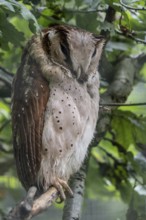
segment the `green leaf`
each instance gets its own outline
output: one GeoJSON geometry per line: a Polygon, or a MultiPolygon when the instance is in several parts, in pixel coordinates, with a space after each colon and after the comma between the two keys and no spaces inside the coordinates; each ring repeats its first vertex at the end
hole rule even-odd
{"type": "Polygon", "coordinates": [[[15,26],[10,23],[7,19],[6,15],[0,10],[0,27],[2,34],[2,36],[0,38],[0,43],[2,48],[4,49],[8,48],[8,44],[9,42],[15,45],[16,46],[20,45],[20,42],[24,40],[24,34],[16,29],[15,26]]]}
{"type": "Polygon", "coordinates": [[[7,105],[1,101],[0,104],[0,120],[2,120],[4,116],[5,119],[10,119],[10,108],[7,106],[9,105],[7,105]]]}
{"type": "Polygon", "coordinates": [[[114,185],[106,183],[106,179],[102,177],[102,176],[99,171],[97,162],[95,161],[93,157],[90,157],[89,168],[87,178],[87,183],[86,192],[89,198],[96,199],[94,198],[99,198],[101,196],[103,198],[108,198],[110,196],[117,195],[116,189],[115,189],[114,185]]]}
{"type": "Polygon", "coordinates": [[[13,176],[0,176],[0,185],[5,185],[5,187],[16,189],[16,188],[20,188],[21,186],[19,181],[18,178],[17,178],[13,176]]]}
{"type": "Polygon", "coordinates": [[[102,30],[107,31],[109,31],[112,35],[114,32],[114,25],[110,23],[105,21],[106,22],[102,22],[100,25],[102,30]]]}
{"type": "Polygon", "coordinates": [[[9,10],[13,12],[15,12],[15,10],[13,6],[10,2],[3,0],[0,1],[0,6],[3,6],[9,10]]]}
{"type": "Polygon", "coordinates": [[[108,42],[108,44],[106,46],[107,51],[113,52],[112,51],[117,50],[120,51],[118,50],[123,51],[129,50],[127,49],[131,47],[130,46],[128,43],[120,42],[114,42],[112,41],[108,42]]]}
{"type": "Polygon", "coordinates": [[[81,14],[76,14],[76,23],[78,27],[79,25],[79,27],[87,30],[93,32],[95,32],[98,22],[96,19],[97,15],[96,17],[96,13],[88,13],[88,16],[85,12],[85,14],[83,13],[79,13],[81,14]]]}
{"type": "MultiPolygon", "coordinates": [[[[24,7],[26,6],[14,0],[8,0],[7,3],[8,4],[5,4],[10,11],[14,12],[18,13],[17,12],[25,19],[29,21],[33,21],[33,24],[35,28],[35,31],[38,31],[36,32],[40,31],[40,28],[37,21],[35,17],[27,7],[24,7]]],[[[4,6],[4,2],[6,1],[2,2],[4,6]]]]}
{"type": "MultiPolygon", "coordinates": [[[[128,98],[126,103],[144,103],[146,102],[146,98],[145,91],[146,87],[145,83],[139,82],[133,87],[133,89],[131,93],[128,98]]],[[[124,106],[119,108],[120,109],[123,111],[130,111],[138,116],[143,115],[145,118],[146,116],[146,106],[142,105],[144,106],[137,105],[136,106],[132,106],[128,107],[124,106]]]]}
{"type": "Polygon", "coordinates": [[[79,7],[83,5],[84,0],[75,0],[76,6],[79,7]]]}
{"type": "Polygon", "coordinates": [[[33,22],[36,29],[36,31],[40,31],[40,28],[35,17],[34,16],[30,11],[30,10],[27,9],[24,5],[20,4],[19,5],[20,9],[20,13],[24,19],[29,20],[30,20],[31,24],[33,22]]]}
{"type": "Polygon", "coordinates": [[[120,194],[121,192],[121,196],[123,200],[123,201],[127,202],[126,203],[130,201],[131,195],[131,191],[132,193],[133,189],[130,183],[126,182],[123,181],[121,184],[120,183],[118,187],[119,187],[120,194]]]}
{"type": "Polygon", "coordinates": [[[129,148],[131,144],[134,144],[134,146],[137,142],[142,143],[146,143],[146,118],[144,117],[139,117],[133,113],[129,111],[121,111],[119,110],[114,112],[114,116],[112,122],[112,126],[113,130],[115,133],[116,141],[118,142],[127,149],[129,148]]]}

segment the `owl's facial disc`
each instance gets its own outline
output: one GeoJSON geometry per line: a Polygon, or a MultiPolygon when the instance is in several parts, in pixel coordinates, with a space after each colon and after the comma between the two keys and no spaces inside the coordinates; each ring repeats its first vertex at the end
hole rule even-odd
{"type": "Polygon", "coordinates": [[[89,32],[84,32],[72,31],[67,35],[67,39],[69,47],[70,55],[70,59],[72,63],[72,72],[75,76],[77,80],[81,83],[88,81],[89,76],[97,71],[97,69],[99,62],[99,58],[100,58],[103,46],[103,38],[97,38],[89,32]]]}
{"type": "Polygon", "coordinates": [[[51,58],[52,62],[58,63],[59,64],[69,70],[72,75],[72,77],[76,79],[78,82],[82,83],[87,82],[90,75],[96,73],[97,69],[103,46],[103,39],[98,36],[97,37],[95,36],[91,33],[76,29],[77,28],[70,28],[63,26],[57,26],[48,31],[49,48],[49,54],[51,58]]]}

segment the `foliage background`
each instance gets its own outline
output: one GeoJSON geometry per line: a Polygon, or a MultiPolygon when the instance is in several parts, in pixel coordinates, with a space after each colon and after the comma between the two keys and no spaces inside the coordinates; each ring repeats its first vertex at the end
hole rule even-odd
{"type": "MultiPolygon", "coordinates": [[[[108,65],[103,66],[101,61],[101,98],[107,92],[109,87],[118,75],[116,68],[124,59],[129,58],[131,63],[136,71],[133,77],[129,77],[130,81],[125,91],[129,90],[128,97],[123,91],[118,100],[114,96],[112,101],[117,103],[146,103],[146,66],[145,62],[146,58],[146,2],[143,0],[122,0],[107,1],[101,0],[56,0],[52,1],[38,0],[25,0],[21,1],[11,0],[0,0],[0,210],[1,216],[17,201],[24,195],[24,191],[19,183],[15,169],[12,144],[10,99],[10,87],[13,77],[20,63],[21,55],[24,47],[27,41],[34,33],[39,32],[42,28],[55,23],[64,23],[74,25],[98,34],[102,33],[106,36],[108,40],[103,57],[106,61],[108,65]],[[106,18],[107,10],[110,6],[114,12],[114,16],[113,20],[106,18]]],[[[127,205],[127,213],[122,213],[122,217],[117,215],[117,219],[135,219],[146,219],[145,201],[146,167],[146,105],[123,106],[122,105],[118,107],[101,107],[101,111],[110,118],[110,122],[98,142],[98,146],[92,148],[87,177],[86,186],[85,197],[96,202],[105,201],[103,206],[107,207],[105,202],[114,200],[121,201],[127,205]]],[[[130,74],[131,68],[128,64],[123,63],[122,68],[130,74]]],[[[119,86],[116,93],[121,91],[119,86]]],[[[125,80],[124,72],[123,74],[123,80],[125,80]]],[[[107,98],[106,104],[109,102],[107,98]]]]}

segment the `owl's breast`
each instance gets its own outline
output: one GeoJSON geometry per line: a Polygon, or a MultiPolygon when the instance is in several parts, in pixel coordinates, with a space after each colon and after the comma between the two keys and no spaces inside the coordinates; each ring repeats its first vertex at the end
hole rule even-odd
{"type": "Polygon", "coordinates": [[[89,95],[85,86],[81,86],[77,83],[73,82],[67,83],[63,83],[55,84],[50,85],[50,97],[48,102],[46,111],[45,116],[45,121],[44,125],[42,142],[43,144],[43,153],[44,157],[50,161],[51,157],[56,159],[55,163],[58,168],[57,168],[63,176],[64,172],[66,176],[70,176],[74,172],[78,170],[84,158],[87,151],[87,148],[93,136],[94,131],[96,123],[98,109],[89,95]],[[63,167],[68,166],[68,173],[63,167]]]}
{"type": "Polygon", "coordinates": [[[55,133],[56,134],[57,134],[56,140],[54,144],[55,146],[57,141],[61,143],[57,143],[58,147],[61,145],[67,145],[62,147],[66,150],[79,135],[82,129],[83,121],[87,119],[87,112],[83,106],[86,106],[86,103],[83,104],[81,101],[83,95],[83,91],[79,91],[79,90],[78,86],[74,87],[71,85],[69,86],[63,83],[58,85],[54,84],[50,86],[50,97],[47,106],[45,117],[44,135],[47,139],[47,142],[53,139],[55,133]]]}

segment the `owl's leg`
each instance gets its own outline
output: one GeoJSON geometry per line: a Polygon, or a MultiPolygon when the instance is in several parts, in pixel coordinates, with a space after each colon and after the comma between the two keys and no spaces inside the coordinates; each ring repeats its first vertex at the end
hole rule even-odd
{"type": "Polygon", "coordinates": [[[55,184],[53,184],[56,189],[57,187],[58,192],[59,190],[61,201],[63,201],[67,198],[66,197],[64,190],[69,193],[70,196],[73,196],[73,193],[71,189],[68,185],[67,182],[61,179],[57,178],[57,180],[53,183],[55,184]]]}

